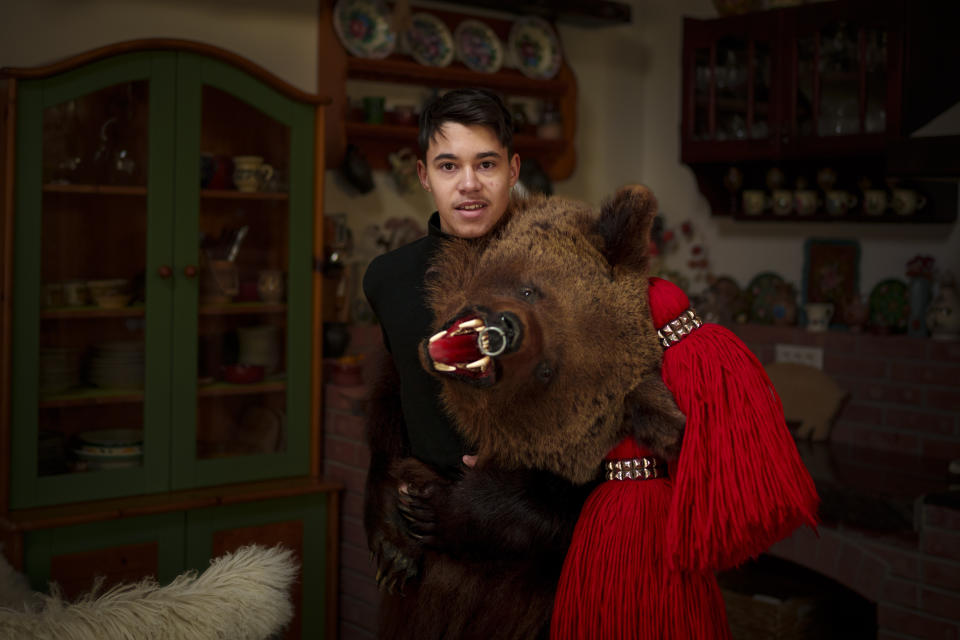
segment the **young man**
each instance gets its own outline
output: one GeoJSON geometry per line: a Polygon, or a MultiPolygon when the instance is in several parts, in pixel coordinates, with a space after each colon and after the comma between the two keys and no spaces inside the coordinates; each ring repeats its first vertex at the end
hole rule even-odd
{"type": "Polygon", "coordinates": [[[425,108],[420,119],[418,174],[423,188],[432,194],[437,210],[429,219],[427,236],[374,260],[364,276],[364,291],[381,324],[386,348],[391,354],[399,376],[402,409],[411,455],[447,471],[457,468],[467,452],[439,404],[439,382],[421,367],[418,357],[418,343],[429,334],[433,319],[424,302],[423,279],[432,255],[448,237],[479,238],[491,230],[506,212],[512,188],[519,176],[520,157],[512,151],[512,123],[510,113],[496,95],[482,89],[464,89],[449,92],[425,108]]]}
{"type": "Polygon", "coordinates": [[[418,356],[419,343],[431,334],[433,317],[425,302],[424,280],[433,254],[453,237],[478,239],[491,232],[508,210],[511,190],[519,177],[520,159],[512,150],[512,122],[508,110],[497,95],[479,88],[450,91],[426,107],[420,118],[418,174],[423,188],[432,194],[437,210],[429,219],[429,235],[373,260],[364,277],[364,291],[379,320],[388,354],[371,398],[367,434],[371,455],[364,505],[367,539],[377,564],[377,583],[387,592],[381,602],[380,638],[421,638],[462,637],[436,625],[443,618],[430,612],[418,617],[429,606],[418,596],[420,560],[426,550],[476,559],[518,558],[556,568],[561,564],[581,502],[566,500],[559,504],[542,504],[557,477],[533,477],[531,473],[475,470],[469,451],[441,406],[439,381],[423,369],[418,356]],[[439,478],[434,499],[425,502],[410,494],[407,484],[390,473],[393,464],[411,457],[425,463],[439,478]],[[528,506],[527,493],[536,491],[539,508],[528,506]]]}

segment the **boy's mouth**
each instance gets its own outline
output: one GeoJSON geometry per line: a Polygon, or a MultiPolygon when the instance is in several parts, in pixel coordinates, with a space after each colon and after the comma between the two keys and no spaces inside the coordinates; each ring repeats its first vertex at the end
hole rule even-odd
{"type": "Polygon", "coordinates": [[[470,214],[484,210],[488,205],[486,201],[473,200],[460,203],[453,208],[459,212],[466,214],[470,214]]]}

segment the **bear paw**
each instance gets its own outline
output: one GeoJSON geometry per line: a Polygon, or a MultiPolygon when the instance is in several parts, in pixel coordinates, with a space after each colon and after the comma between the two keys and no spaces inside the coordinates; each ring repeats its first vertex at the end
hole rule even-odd
{"type": "Polygon", "coordinates": [[[376,581],[379,588],[391,594],[398,593],[402,594],[407,583],[416,578],[419,572],[419,558],[412,555],[391,542],[381,532],[373,535],[371,552],[377,568],[376,581]]]}

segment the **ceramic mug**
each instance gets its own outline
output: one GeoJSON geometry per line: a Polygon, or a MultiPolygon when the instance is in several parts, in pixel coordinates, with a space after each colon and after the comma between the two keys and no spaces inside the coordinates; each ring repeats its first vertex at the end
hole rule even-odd
{"type": "Polygon", "coordinates": [[[895,213],[902,216],[912,215],[915,211],[923,208],[927,202],[927,198],[911,189],[894,189],[892,199],[891,206],[895,213]]]}
{"type": "Polygon", "coordinates": [[[253,155],[233,156],[233,181],[237,189],[242,192],[255,192],[261,189],[262,185],[273,177],[274,170],[272,166],[265,163],[263,157],[253,155]]]}
{"type": "Polygon", "coordinates": [[[277,269],[267,269],[259,272],[257,283],[257,292],[261,300],[268,303],[278,303],[283,299],[284,287],[283,272],[277,269]]]}
{"type": "Polygon", "coordinates": [[[888,199],[886,191],[881,189],[869,189],[864,191],[863,210],[865,214],[873,216],[881,215],[886,211],[888,204],[888,199]]]}
{"type": "Polygon", "coordinates": [[[267,373],[272,373],[277,370],[281,359],[280,342],[281,336],[279,327],[274,325],[260,325],[248,327],[239,327],[237,330],[239,346],[238,362],[247,365],[259,365],[264,367],[267,373]]]}
{"type": "Polygon", "coordinates": [[[62,283],[48,283],[43,286],[43,306],[46,308],[51,308],[64,306],[64,288],[62,283]]]}
{"type": "Polygon", "coordinates": [[[384,121],[385,107],[385,98],[382,96],[368,96],[363,98],[363,106],[365,122],[372,124],[382,124],[384,121]]]}
{"type": "Polygon", "coordinates": [[[817,210],[820,204],[816,191],[812,190],[798,190],[794,192],[794,201],[795,209],[798,215],[803,216],[813,215],[817,210]]]}
{"type": "Polygon", "coordinates": [[[205,303],[226,303],[239,293],[239,279],[237,265],[233,262],[226,260],[210,260],[207,266],[202,284],[205,303]]]}
{"type": "Polygon", "coordinates": [[[834,311],[834,305],[831,303],[806,303],[804,307],[807,319],[807,331],[812,332],[823,332],[827,330],[834,311]]]}
{"type": "Polygon", "coordinates": [[[772,194],[772,209],[775,214],[781,216],[789,215],[793,210],[793,195],[790,190],[782,189],[775,189],[772,194]]]}
{"type": "Polygon", "coordinates": [[[67,306],[82,306],[87,304],[88,300],[88,288],[86,282],[79,280],[71,280],[63,283],[64,304],[67,306]]]}
{"type": "Polygon", "coordinates": [[[835,216],[841,216],[847,213],[847,211],[856,205],[858,201],[856,196],[846,191],[840,190],[828,190],[826,194],[825,204],[828,214],[835,216]]]}
{"type": "Polygon", "coordinates": [[[768,205],[768,200],[765,192],[758,190],[744,190],[742,196],[744,213],[752,216],[761,215],[768,205]]]}

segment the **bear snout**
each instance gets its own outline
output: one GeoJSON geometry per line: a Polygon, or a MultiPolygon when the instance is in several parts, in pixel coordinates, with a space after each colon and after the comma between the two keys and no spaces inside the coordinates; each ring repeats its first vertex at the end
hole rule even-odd
{"type": "Polygon", "coordinates": [[[496,382],[498,377],[497,357],[516,351],[522,343],[524,334],[524,323],[518,315],[510,311],[493,312],[485,308],[473,308],[458,312],[456,319],[446,324],[444,329],[421,344],[421,363],[430,372],[445,378],[453,378],[487,386],[496,382]]]}
{"type": "Polygon", "coordinates": [[[514,351],[520,346],[523,335],[523,323],[517,315],[509,311],[504,311],[494,315],[494,319],[486,321],[486,326],[478,334],[478,343],[480,351],[485,355],[492,357],[500,356],[507,352],[514,351]]]}

